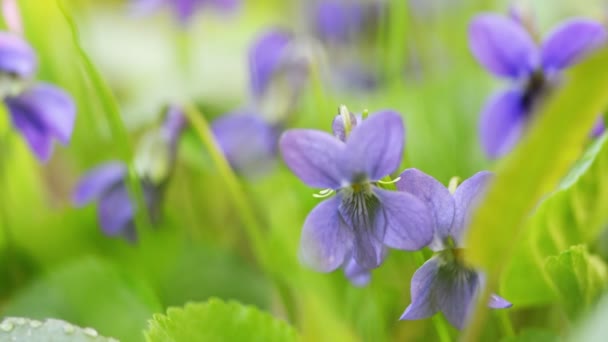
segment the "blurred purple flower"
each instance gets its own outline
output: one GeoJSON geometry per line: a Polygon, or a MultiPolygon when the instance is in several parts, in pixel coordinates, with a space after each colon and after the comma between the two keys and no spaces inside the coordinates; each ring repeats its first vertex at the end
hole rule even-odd
{"type": "Polygon", "coordinates": [[[534,108],[546,93],[559,82],[560,72],[576,63],[587,54],[606,42],[607,33],[601,23],[583,19],[571,19],[557,26],[539,46],[519,22],[511,18],[496,14],[482,14],[474,18],[469,27],[469,38],[470,48],[477,61],[494,75],[514,81],[516,86],[495,95],[487,102],[481,114],[480,137],[486,153],[489,157],[496,158],[508,153],[520,138],[528,123],[534,108]]]}
{"type": "MultiPolygon", "coordinates": [[[[406,169],[397,183],[397,190],[412,194],[421,200],[431,209],[435,234],[433,241],[429,246],[436,254],[419,268],[413,276],[411,286],[411,303],[400,318],[404,321],[430,317],[440,310],[450,323],[460,329],[464,326],[471,306],[483,284],[483,275],[463,264],[461,256],[463,245],[463,235],[469,224],[471,213],[481,199],[485,189],[492,176],[490,172],[480,172],[466,180],[451,193],[447,188],[433,178],[416,169],[406,169]]],[[[492,308],[509,308],[511,304],[497,295],[492,295],[488,305],[492,308]]]]}
{"type": "Polygon", "coordinates": [[[76,113],[75,104],[68,94],[59,88],[45,83],[30,83],[37,69],[37,61],[35,52],[29,44],[19,36],[11,33],[0,32],[0,94],[8,110],[13,126],[22,134],[30,148],[38,159],[43,162],[47,161],[52,153],[54,139],[65,145],[69,143],[74,125],[76,113]]]}
{"type": "Polygon", "coordinates": [[[420,249],[430,242],[432,235],[430,216],[424,204],[413,196],[404,192],[387,191],[378,187],[378,182],[399,167],[404,145],[404,127],[400,115],[391,111],[383,111],[371,116],[354,127],[346,127],[350,133],[346,142],[324,132],[314,130],[298,129],[289,130],[282,135],[279,144],[283,158],[287,165],[303,182],[312,187],[323,189],[320,193],[323,198],[336,192],[335,196],[325,200],[316,206],[305,220],[302,234],[300,256],[304,263],[321,272],[330,272],[350,261],[351,256],[360,267],[367,269],[375,268],[383,261],[385,247],[412,250],[420,249]]]}
{"type": "Polygon", "coordinates": [[[187,24],[197,11],[204,7],[212,7],[224,12],[232,11],[240,4],[240,0],[132,0],[132,7],[135,13],[144,14],[148,14],[159,9],[164,6],[171,7],[180,23],[187,24]]]}
{"type": "MultiPolygon", "coordinates": [[[[97,211],[99,224],[106,235],[111,236],[121,236],[132,242],[137,239],[134,223],[134,208],[126,184],[126,178],[128,174],[128,168],[123,162],[112,161],[103,164],[88,172],[79,182],[73,194],[73,201],[76,206],[83,206],[92,201],[98,201],[97,211]]],[[[186,123],[182,111],[172,106],[167,113],[162,127],[151,135],[154,139],[149,139],[141,146],[145,148],[139,150],[135,164],[140,180],[148,215],[152,223],[156,223],[160,215],[160,206],[165,187],[170,177],[175,160],[177,143],[186,123]],[[148,142],[153,142],[150,146],[148,142]]]]}

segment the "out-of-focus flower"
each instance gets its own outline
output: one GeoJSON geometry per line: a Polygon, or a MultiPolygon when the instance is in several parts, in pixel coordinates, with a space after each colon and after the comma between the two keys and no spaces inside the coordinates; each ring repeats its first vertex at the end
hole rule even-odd
{"type": "MultiPolygon", "coordinates": [[[[126,183],[128,175],[128,168],[123,162],[113,161],[103,164],[90,171],[80,180],[73,194],[73,202],[78,206],[82,206],[94,200],[98,202],[97,210],[99,223],[104,233],[109,236],[122,236],[131,241],[136,241],[134,221],[135,211],[126,183]]],[[[166,115],[164,123],[158,130],[151,132],[143,138],[135,160],[135,167],[143,192],[144,199],[149,217],[152,223],[158,222],[160,214],[160,206],[166,185],[170,178],[176,158],[178,140],[185,126],[186,122],[181,110],[175,107],[170,107],[166,115]]]]}
{"type": "Polygon", "coordinates": [[[271,170],[275,163],[277,150],[277,140],[299,99],[308,79],[309,68],[312,58],[306,45],[299,42],[294,36],[283,30],[274,29],[264,33],[254,43],[249,52],[249,63],[252,104],[245,108],[233,111],[212,122],[212,130],[219,145],[231,165],[236,171],[249,177],[261,175],[271,170]]]}
{"type": "Polygon", "coordinates": [[[591,51],[605,43],[607,34],[602,24],[584,19],[571,19],[557,26],[539,46],[521,24],[514,19],[496,14],[482,14],[474,18],[469,27],[469,41],[471,50],[475,58],[489,71],[496,76],[512,80],[516,85],[493,96],[486,104],[481,114],[480,137],[486,153],[489,157],[497,158],[510,151],[520,138],[528,123],[535,107],[548,91],[558,83],[561,72],[574,64],[591,51]]]}
{"type": "MultiPolygon", "coordinates": [[[[424,202],[432,211],[434,230],[434,238],[429,247],[437,253],[416,271],[411,282],[411,303],[400,318],[404,321],[430,317],[439,311],[443,312],[450,323],[460,329],[464,326],[471,306],[483,284],[483,275],[467,266],[462,262],[463,235],[469,224],[471,214],[481,199],[487,184],[493,178],[490,172],[480,172],[466,180],[451,193],[447,188],[433,178],[415,169],[408,169],[403,172],[396,189],[412,194],[424,202]]],[[[506,308],[512,305],[498,295],[492,295],[488,305],[493,308],[506,308]]]]}
{"type": "MultiPolygon", "coordinates": [[[[345,142],[327,133],[315,130],[297,129],[289,130],[282,135],[279,144],[283,158],[289,168],[304,182],[311,187],[323,189],[317,197],[328,197],[335,191],[336,195],[318,204],[306,218],[302,232],[300,256],[304,263],[321,272],[330,272],[350,261],[351,257],[357,265],[365,269],[376,268],[383,260],[385,247],[409,250],[416,250],[428,244],[432,238],[432,227],[429,212],[424,203],[409,193],[383,190],[378,185],[382,178],[390,174],[399,166],[404,146],[404,126],[400,116],[392,111],[383,111],[372,115],[354,127],[345,125],[347,138],[345,142]]],[[[344,110],[346,119],[351,114],[344,110]]]]}
{"type": "Polygon", "coordinates": [[[69,95],[59,88],[51,84],[31,82],[37,69],[37,59],[34,50],[22,37],[8,32],[0,32],[0,94],[9,112],[13,126],[20,132],[35,155],[40,161],[44,162],[48,160],[52,154],[54,138],[64,145],[69,143],[74,125],[76,113],[75,105],[69,95]]]}
{"type": "Polygon", "coordinates": [[[218,10],[227,12],[236,9],[240,3],[240,0],[132,0],[132,5],[134,12],[142,14],[147,14],[157,10],[163,7],[169,7],[174,11],[177,18],[182,24],[187,24],[197,11],[205,7],[214,8],[218,10]]]}

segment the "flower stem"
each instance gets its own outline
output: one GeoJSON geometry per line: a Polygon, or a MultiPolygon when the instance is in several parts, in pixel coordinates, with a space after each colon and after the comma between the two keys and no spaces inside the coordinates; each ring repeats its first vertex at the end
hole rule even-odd
{"type": "MultiPolygon", "coordinates": [[[[451,338],[447,324],[444,318],[437,314],[431,319],[436,330],[440,342],[451,342],[451,338]]],[[[419,267],[423,265],[425,261],[425,257],[422,251],[418,251],[413,253],[415,258],[415,262],[419,267]]]]}
{"type": "Polygon", "coordinates": [[[498,316],[504,336],[509,336],[507,337],[515,336],[515,331],[512,324],[510,317],[507,311],[505,310],[497,310],[495,311],[498,316]]]}
{"type": "Polygon", "coordinates": [[[9,143],[9,139],[10,131],[6,131],[0,137],[0,189],[2,189],[0,192],[0,226],[3,234],[5,247],[8,255],[10,254],[14,243],[13,237],[10,226],[8,214],[8,210],[6,210],[6,204],[11,202],[4,197],[7,191],[6,171],[7,160],[10,152],[9,143]]]}

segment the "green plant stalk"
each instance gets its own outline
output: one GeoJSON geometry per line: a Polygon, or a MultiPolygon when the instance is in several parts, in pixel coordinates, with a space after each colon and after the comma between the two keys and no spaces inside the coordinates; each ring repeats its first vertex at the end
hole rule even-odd
{"type": "Polygon", "coordinates": [[[9,221],[6,205],[11,202],[5,198],[7,180],[6,177],[7,156],[9,156],[9,143],[10,131],[0,133],[0,190],[0,214],[0,225],[4,238],[4,242],[7,252],[10,256],[13,247],[14,241],[9,221]]]}
{"type": "Polygon", "coordinates": [[[515,331],[508,313],[506,310],[496,310],[495,312],[498,317],[501,327],[503,331],[503,335],[509,337],[515,336],[515,331]]]}
{"type": "Polygon", "coordinates": [[[145,229],[149,224],[143,190],[136,171],[133,164],[133,153],[128,133],[121,117],[119,107],[115,99],[109,86],[107,85],[81,44],[76,24],[71,15],[63,4],[61,0],[57,0],[57,4],[71,30],[73,43],[77,50],[83,67],[87,74],[96,93],[98,93],[102,100],[100,102],[105,113],[106,113],[113,136],[121,147],[122,158],[128,166],[127,185],[128,192],[132,202],[135,203],[138,210],[135,211],[135,224],[139,236],[145,236],[145,229]]]}

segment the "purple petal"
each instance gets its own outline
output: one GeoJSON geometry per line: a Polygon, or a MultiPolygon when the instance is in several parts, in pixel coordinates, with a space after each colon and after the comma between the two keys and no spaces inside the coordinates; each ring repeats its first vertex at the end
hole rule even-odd
{"type": "Polygon", "coordinates": [[[45,124],[35,113],[30,113],[27,109],[26,104],[19,98],[6,98],[5,101],[11,117],[12,123],[18,131],[22,134],[30,148],[38,159],[42,162],[47,162],[52,153],[53,146],[51,134],[45,124]]]}
{"type": "Polygon", "coordinates": [[[322,272],[330,272],[341,266],[344,262],[346,256],[352,248],[352,235],[342,221],[338,211],[338,206],[340,202],[339,196],[335,196],[320,203],[313,209],[305,220],[302,232],[300,251],[300,258],[303,263],[316,270],[322,272]]]}
{"type": "Polygon", "coordinates": [[[524,105],[523,95],[518,90],[510,90],[496,94],[488,101],[482,112],[480,120],[480,136],[481,142],[486,153],[490,158],[497,158],[509,152],[516,144],[522,136],[527,120],[527,115],[528,111],[524,105]]]}
{"type": "Polygon", "coordinates": [[[242,174],[253,176],[268,172],[274,165],[275,157],[277,152],[276,147],[278,138],[275,129],[262,120],[258,115],[244,111],[236,111],[219,118],[212,123],[212,130],[216,140],[227,159],[233,168],[242,174]]]}
{"type": "Polygon", "coordinates": [[[515,79],[529,74],[535,69],[538,56],[538,50],[533,40],[523,27],[510,18],[495,14],[483,14],[475,17],[472,21],[469,27],[469,43],[471,51],[478,62],[491,72],[498,76],[506,77],[515,79]]]}
{"type": "Polygon", "coordinates": [[[489,184],[493,178],[493,173],[486,171],[482,171],[477,173],[459,185],[453,195],[455,204],[455,215],[452,227],[451,235],[459,247],[464,233],[470,222],[470,216],[482,199],[489,184]]]}
{"type": "Polygon", "coordinates": [[[343,1],[324,0],[315,7],[313,16],[315,28],[317,33],[321,38],[330,42],[335,43],[346,41],[352,38],[362,29],[364,20],[364,8],[359,4],[348,4],[343,1]]]}
{"type": "Polygon", "coordinates": [[[455,210],[452,196],[446,187],[432,177],[414,168],[405,170],[400,176],[400,180],[396,184],[398,190],[410,193],[422,201],[429,209],[434,219],[434,224],[435,240],[430,248],[436,251],[444,248],[442,242],[448,237],[454,217],[455,210]]]}
{"type": "Polygon", "coordinates": [[[99,197],[113,186],[122,180],[126,173],[126,166],[121,162],[108,162],[88,172],[79,182],[73,194],[73,202],[78,206],[82,206],[99,197]]]}
{"type": "MultiPolygon", "coordinates": [[[[342,117],[339,113],[332,122],[332,131],[333,135],[342,141],[345,142],[347,138],[344,122],[342,117]]],[[[361,121],[361,116],[353,114],[349,112],[350,119],[351,123],[351,130],[355,128],[361,121]]]]}
{"type": "Polygon", "coordinates": [[[346,265],[344,267],[344,271],[345,275],[349,280],[352,284],[358,287],[362,287],[368,285],[371,279],[371,273],[369,269],[364,268],[357,264],[354,258],[350,258],[346,265]]]}
{"type": "Polygon", "coordinates": [[[512,307],[512,303],[509,302],[503,298],[495,294],[492,294],[488,303],[489,308],[500,309],[508,308],[512,307]]]}
{"type": "Polygon", "coordinates": [[[18,35],[6,32],[0,32],[0,72],[14,74],[21,78],[30,78],[35,73],[37,66],[37,59],[34,51],[30,45],[18,35]]]}
{"type": "Polygon", "coordinates": [[[384,260],[386,256],[384,247],[381,240],[377,239],[377,232],[370,229],[372,227],[366,227],[369,229],[359,230],[361,229],[356,229],[353,235],[353,249],[352,247],[353,258],[360,267],[367,269],[377,268],[384,260]]]}
{"type": "Polygon", "coordinates": [[[444,314],[447,320],[458,329],[463,329],[473,303],[477,295],[479,287],[479,277],[476,272],[463,268],[459,265],[455,264],[448,264],[440,266],[433,286],[435,299],[439,308],[444,314]]]}
{"type": "Polygon", "coordinates": [[[209,0],[212,5],[216,6],[214,7],[223,11],[230,11],[234,10],[240,5],[241,1],[239,0],[209,0]]]}
{"type": "Polygon", "coordinates": [[[173,6],[178,19],[182,23],[187,23],[194,14],[197,8],[197,6],[201,4],[201,0],[173,0],[169,2],[171,2],[173,6]]]}
{"type": "Polygon", "coordinates": [[[377,224],[385,224],[385,231],[384,242],[388,247],[405,250],[417,250],[426,246],[432,241],[433,235],[433,219],[430,211],[424,203],[413,195],[405,192],[389,191],[377,188],[373,190],[380,202],[381,214],[377,224]]]}
{"type": "Polygon", "coordinates": [[[122,234],[132,221],[133,217],[133,207],[127,190],[123,183],[115,185],[100,198],[98,206],[98,215],[99,223],[105,233],[109,236],[114,236],[122,234]]]}
{"type": "Polygon", "coordinates": [[[354,178],[363,175],[368,176],[370,180],[376,181],[388,175],[399,167],[403,153],[405,134],[405,130],[402,119],[398,113],[393,111],[382,111],[371,115],[352,130],[351,134],[346,143],[346,154],[344,164],[344,174],[354,178]]]}
{"type": "Polygon", "coordinates": [[[607,34],[605,29],[601,23],[583,19],[571,19],[561,24],[552,31],[544,42],[542,48],[542,63],[544,68],[550,70],[561,70],[577,62],[587,54],[600,46],[606,42],[607,34]]]}
{"type": "Polygon", "coordinates": [[[604,133],[605,129],[605,124],[604,119],[603,117],[599,117],[594,126],[591,133],[592,137],[598,137],[602,135],[604,133]]]}
{"type": "Polygon", "coordinates": [[[282,156],[287,165],[303,182],[312,187],[319,188],[328,188],[337,189],[341,187],[342,179],[341,172],[338,167],[345,150],[345,145],[338,139],[324,132],[314,130],[294,129],[286,132],[282,135],[279,144],[282,156]]]}
{"type": "Polygon", "coordinates": [[[164,121],[161,128],[164,138],[167,143],[174,154],[177,145],[183,131],[186,127],[188,123],[182,109],[174,105],[170,105],[165,114],[164,121]]]}
{"type": "Polygon", "coordinates": [[[261,97],[267,89],[274,74],[278,69],[285,55],[285,49],[292,40],[291,35],[283,31],[275,29],[265,33],[255,41],[249,52],[249,57],[250,79],[252,91],[255,97],[261,97]]]}
{"type": "Polygon", "coordinates": [[[425,262],[414,274],[412,278],[410,287],[412,303],[408,306],[400,318],[402,320],[413,320],[426,318],[435,314],[438,310],[433,297],[434,284],[439,270],[440,261],[438,257],[433,257],[425,262]]]}
{"type": "Polygon", "coordinates": [[[131,0],[130,7],[132,12],[137,15],[147,15],[161,8],[166,2],[166,0],[131,0]]]}

